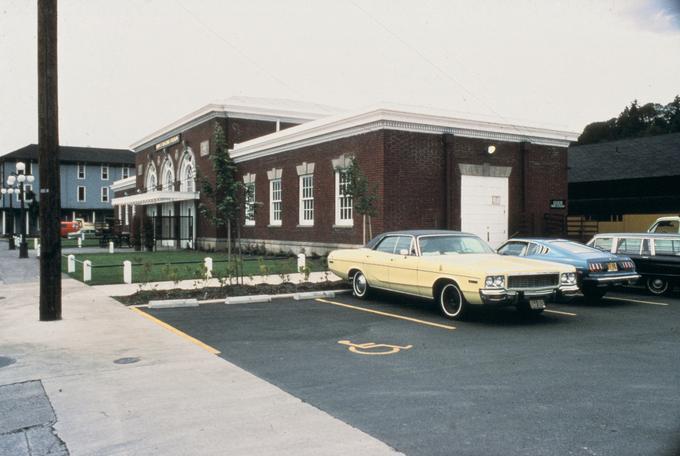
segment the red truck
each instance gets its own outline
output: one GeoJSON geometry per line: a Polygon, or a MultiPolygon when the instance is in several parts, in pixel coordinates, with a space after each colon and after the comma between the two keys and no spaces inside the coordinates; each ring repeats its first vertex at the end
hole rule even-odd
{"type": "Polygon", "coordinates": [[[65,239],[69,233],[80,231],[81,227],[80,222],[76,221],[61,221],[60,230],[60,236],[65,239]]]}

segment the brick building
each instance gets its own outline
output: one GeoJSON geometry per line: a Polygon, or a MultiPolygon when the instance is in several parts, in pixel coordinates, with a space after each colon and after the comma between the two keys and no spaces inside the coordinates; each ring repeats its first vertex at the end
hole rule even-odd
{"type": "Polygon", "coordinates": [[[194,169],[207,179],[214,179],[209,158],[215,121],[223,125],[230,150],[245,183],[251,190],[241,229],[242,238],[250,244],[263,245],[270,250],[324,252],[339,246],[354,246],[362,243],[362,218],[353,211],[351,200],[344,195],[345,181],[343,170],[354,155],[362,171],[377,188],[377,213],[373,220],[373,234],[388,230],[412,228],[449,228],[474,232],[495,245],[515,233],[544,234],[552,217],[564,218],[567,196],[567,145],[577,137],[574,133],[452,117],[446,113],[382,106],[354,112],[338,112],[323,106],[239,98],[208,106],[132,145],[137,154],[136,194],[114,199],[113,204],[143,205],[157,232],[169,234],[163,242],[184,247],[221,248],[227,235],[195,212],[200,195],[191,176],[194,169]]]}

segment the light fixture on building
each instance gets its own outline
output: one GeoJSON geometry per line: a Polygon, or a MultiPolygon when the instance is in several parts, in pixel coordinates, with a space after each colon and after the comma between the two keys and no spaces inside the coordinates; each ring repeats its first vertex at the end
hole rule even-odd
{"type": "Polygon", "coordinates": [[[496,146],[494,145],[489,145],[487,149],[488,154],[493,154],[496,150],[496,146]]]}

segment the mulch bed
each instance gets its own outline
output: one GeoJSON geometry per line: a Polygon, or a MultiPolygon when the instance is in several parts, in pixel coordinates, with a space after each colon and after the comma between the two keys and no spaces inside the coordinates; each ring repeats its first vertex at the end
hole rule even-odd
{"type": "Polygon", "coordinates": [[[118,296],[113,298],[126,305],[133,305],[146,304],[151,300],[180,299],[187,299],[194,298],[199,300],[216,299],[223,299],[229,296],[258,295],[272,295],[301,292],[346,289],[350,287],[346,281],[329,281],[317,283],[308,282],[296,284],[288,282],[275,285],[269,284],[247,285],[231,285],[223,287],[209,287],[197,289],[146,290],[139,291],[129,296],[118,296]]]}

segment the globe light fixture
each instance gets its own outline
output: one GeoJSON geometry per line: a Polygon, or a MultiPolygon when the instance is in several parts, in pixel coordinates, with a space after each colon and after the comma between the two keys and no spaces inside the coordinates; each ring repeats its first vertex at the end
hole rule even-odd
{"type": "Polygon", "coordinates": [[[490,145],[487,150],[488,154],[493,154],[496,150],[496,146],[494,145],[490,145]]]}

